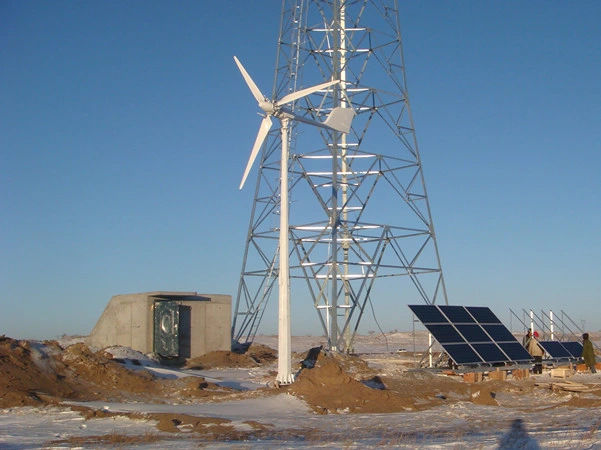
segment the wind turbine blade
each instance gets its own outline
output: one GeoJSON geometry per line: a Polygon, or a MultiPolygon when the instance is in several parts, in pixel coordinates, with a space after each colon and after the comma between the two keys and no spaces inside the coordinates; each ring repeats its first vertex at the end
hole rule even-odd
{"type": "Polygon", "coordinates": [[[265,101],[265,96],[261,92],[250,76],[236,56],[233,57],[241,73],[253,95],[257,101],[257,102],[261,103],[265,101]]]}
{"type": "Polygon", "coordinates": [[[248,162],[241,182],[239,187],[240,191],[243,187],[250,171],[267,135],[272,125],[272,121],[269,115],[264,117],[262,122],[258,133],[248,162]]]}
{"type": "Polygon", "coordinates": [[[334,81],[327,82],[318,85],[288,94],[281,99],[276,103],[280,104],[286,104],[315,92],[326,88],[340,82],[336,80],[334,81]]]}

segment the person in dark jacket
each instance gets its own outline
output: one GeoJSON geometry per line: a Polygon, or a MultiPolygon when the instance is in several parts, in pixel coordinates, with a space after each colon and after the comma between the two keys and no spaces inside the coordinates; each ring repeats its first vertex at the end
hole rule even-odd
{"type": "Polygon", "coordinates": [[[595,369],[596,360],[592,343],[589,339],[589,333],[584,333],[582,337],[583,339],[583,343],[582,358],[584,359],[584,363],[591,371],[591,373],[596,373],[596,367],[595,369]]]}

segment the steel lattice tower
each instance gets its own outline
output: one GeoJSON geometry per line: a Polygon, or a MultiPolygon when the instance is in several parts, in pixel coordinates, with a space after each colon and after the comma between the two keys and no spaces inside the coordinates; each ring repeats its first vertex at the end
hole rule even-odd
{"type": "MultiPolygon", "coordinates": [[[[342,80],[339,86],[298,100],[294,105],[295,113],[320,121],[335,107],[352,107],[356,114],[351,131],[348,135],[295,123],[290,132],[290,157],[288,161],[290,209],[289,238],[292,307],[300,302],[312,302],[331,350],[349,351],[361,320],[371,301],[377,310],[379,295],[393,295],[399,307],[387,314],[403,314],[403,307],[410,303],[448,301],[406,87],[397,0],[283,0],[273,92],[273,99],[308,86],[335,79],[342,80]]],[[[235,307],[231,336],[236,343],[247,344],[253,340],[267,306],[277,303],[279,184],[281,139],[279,129],[274,126],[263,146],[235,307]]]]}

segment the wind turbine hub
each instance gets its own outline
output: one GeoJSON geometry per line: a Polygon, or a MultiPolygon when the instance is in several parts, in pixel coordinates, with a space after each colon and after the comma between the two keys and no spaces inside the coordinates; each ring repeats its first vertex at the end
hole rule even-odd
{"type": "Polygon", "coordinates": [[[262,110],[266,112],[266,113],[273,114],[276,110],[277,109],[275,103],[270,101],[261,101],[263,102],[259,102],[259,106],[262,110]]]}

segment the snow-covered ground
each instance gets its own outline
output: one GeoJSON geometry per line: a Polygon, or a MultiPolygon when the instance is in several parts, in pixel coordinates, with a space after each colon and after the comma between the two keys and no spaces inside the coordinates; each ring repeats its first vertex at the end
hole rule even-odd
{"type": "MultiPolygon", "coordinates": [[[[285,393],[274,397],[209,404],[185,405],[125,404],[89,402],[86,406],[114,412],[160,412],[186,414],[201,417],[214,417],[230,419],[239,430],[249,430],[244,422],[250,419],[267,424],[280,431],[273,439],[242,442],[204,442],[207,448],[299,448],[307,446],[326,448],[363,448],[370,447],[405,448],[522,448],[601,449],[601,413],[599,409],[590,410],[565,406],[522,413],[513,408],[491,407],[466,402],[449,407],[440,407],[425,411],[389,414],[351,415],[316,415],[300,400],[285,393]],[[305,434],[298,430],[312,430],[305,434]]],[[[164,435],[165,439],[157,442],[129,443],[118,448],[157,449],[195,448],[202,442],[184,428],[178,434],[158,432],[151,421],[129,419],[124,416],[86,420],[78,413],[60,407],[43,408],[16,408],[0,411],[0,449],[75,448],[71,446],[51,443],[69,438],[105,435],[113,433],[135,436],[164,435]]]]}
{"type": "MultiPolygon", "coordinates": [[[[78,412],[62,406],[9,408],[0,410],[0,450],[90,448],[131,448],[135,449],[230,448],[258,449],[267,448],[420,448],[443,449],[478,448],[483,449],[512,448],[601,449],[601,410],[598,406],[598,393],[577,392],[566,394],[559,403],[550,389],[541,388],[528,395],[521,395],[518,383],[514,391],[501,391],[496,396],[497,406],[464,401],[441,405],[427,410],[384,414],[340,414],[318,415],[303,401],[285,393],[266,397],[205,403],[185,402],[166,404],[135,402],[125,403],[103,402],[69,402],[74,406],[82,406],[117,415],[87,419],[78,412]],[[184,423],[177,433],[158,431],[155,420],[134,417],[131,413],[157,413],[184,414],[200,418],[227,419],[230,426],[242,432],[250,432],[245,441],[203,440],[184,423]],[[270,431],[252,438],[252,429],[249,420],[263,425],[270,431]],[[115,436],[95,444],[93,437],[115,436]]],[[[112,353],[132,368],[146,368],[163,377],[203,376],[207,381],[244,390],[252,390],[262,386],[260,369],[182,370],[160,366],[156,362],[130,350],[114,348],[112,353]]],[[[591,386],[601,385],[601,374],[578,373],[566,380],[591,386]]],[[[557,381],[547,372],[534,378],[542,383],[557,381]]],[[[301,346],[305,350],[312,342],[307,337],[301,346]]],[[[263,338],[265,344],[276,347],[268,338],[263,338]]]]}

